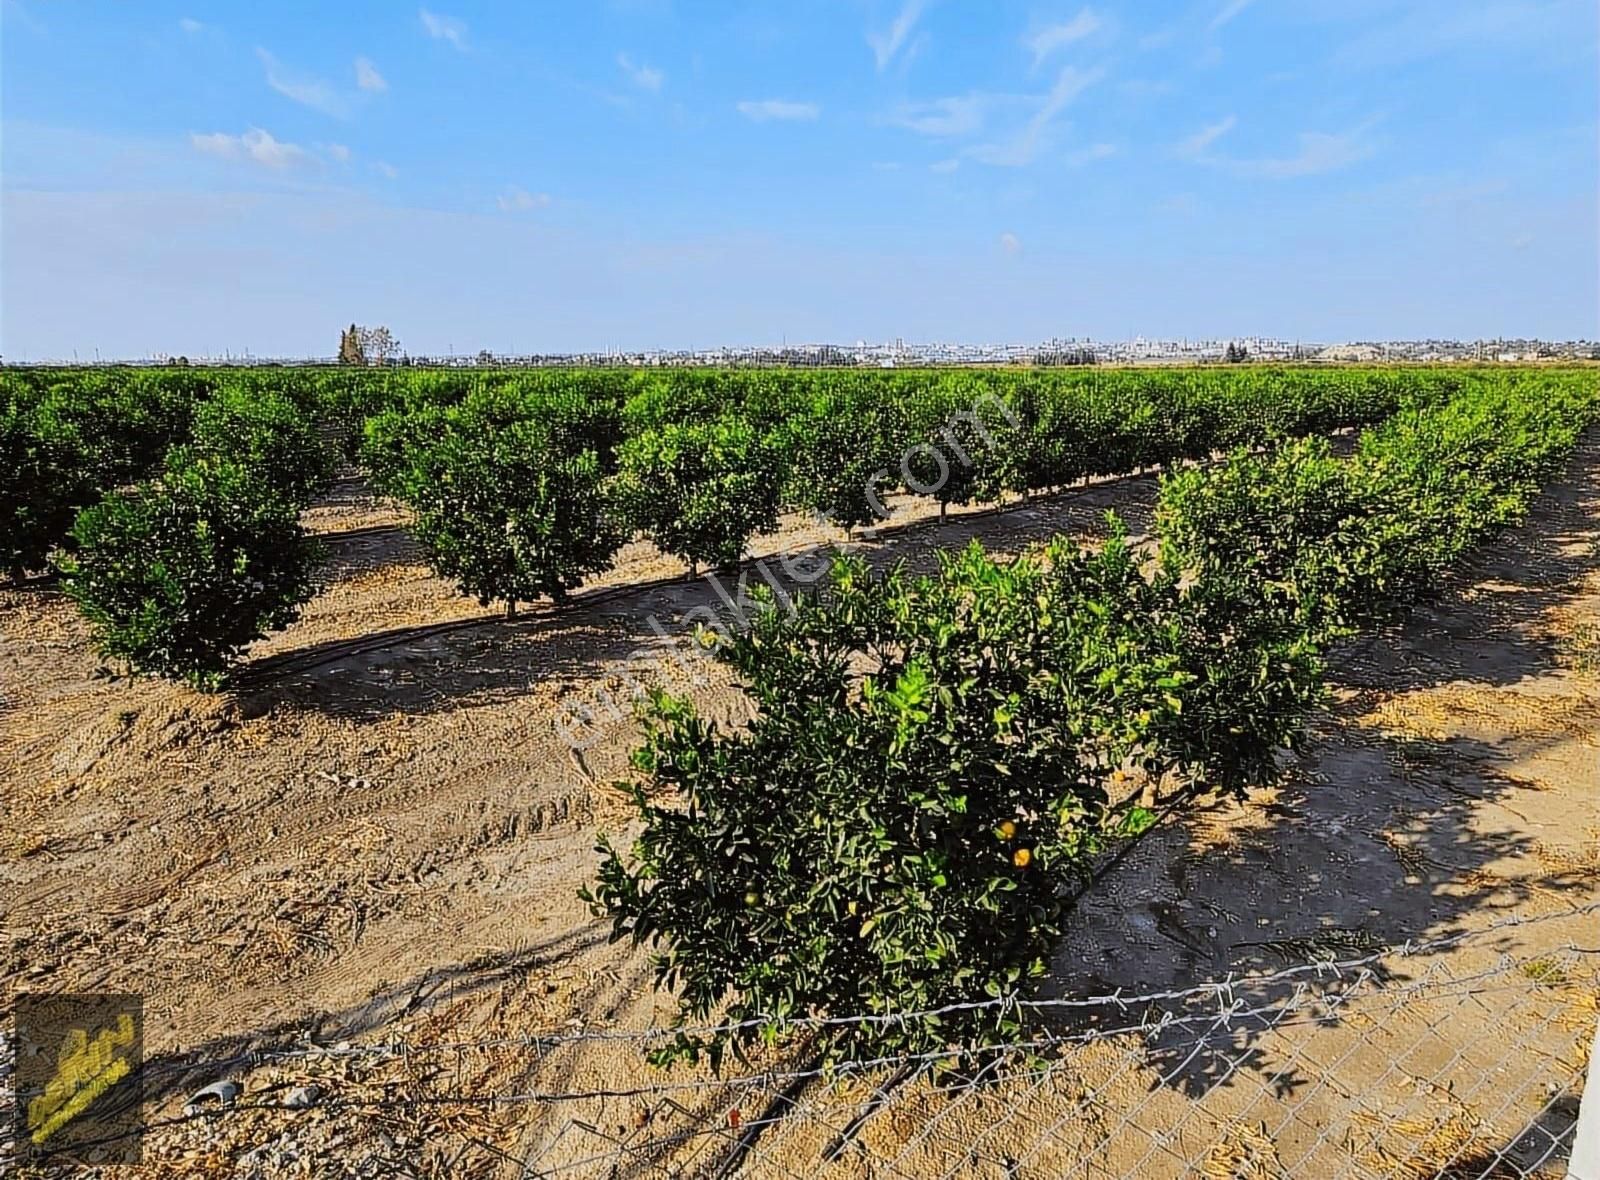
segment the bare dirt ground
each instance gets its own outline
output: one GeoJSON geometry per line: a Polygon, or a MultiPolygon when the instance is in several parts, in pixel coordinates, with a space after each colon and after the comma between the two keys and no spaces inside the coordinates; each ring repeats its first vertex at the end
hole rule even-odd
{"type": "MultiPolygon", "coordinates": [[[[635,740],[624,706],[634,680],[667,682],[731,724],[747,715],[726,674],[675,643],[738,579],[683,581],[681,567],[639,544],[575,608],[497,620],[427,572],[394,511],[347,482],[309,516],[331,549],[328,585],[295,625],[252,653],[260,666],[228,697],[101,677],[71,605],[41,589],[0,595],[0,756],[9,822],[1,852],[0,992],[128,990],[144,994],[154,1116],[173,1116],[194,1087],[227,1075],[269,1107],[181,1122],[148,1135],[145,1155],[156,1173],[206,1175],[714,1175],[736,1151],[725,1086],[656,1096],[555,1104],[531,1095],[651,1086],[674,1077],[642,1064],[637,1043],[572,1041],[542,1052],[504,1045],[425,1058],[304,1054],[308,1047],[404,1038],[412,1046],[664,1025],[673,1006],[651,990],[646,957],[611,944],[575,894],[593,871],[595,834],[625,828],[624,797],[612,786],[635,740]],[[670,1147],[617,1149],[675,1121],[703,1129],[670,1147]],[[289,1085],[322,1087],[311,1110],[270,1109],[289,1085]],[[302,1054],[284,1062],[189,1066],[278,1048],[302,1054]],[[514,1103],[449,1103],[442,1096],[524,1095],[514,1103]]],[[[1241,801],[1216,800],[1148,837],[1081,904],[1048,994],[1155,991],[1479,929],[1509,914],[1549,919],[1437,952],[1402,1012],[1227,1032],[1222,1050],[1163,1067],[1173,1037],[1096,1038],[1061,1068],[956,1097],[921,1078],[860,1129],[859,1147],[825,1171],[851,1175],[1178,1175],[1180,1154],[1202,1175],[1359,1174],[1429,1176],[1411,1157],[1526,1146],[1489,1141],[1527,1108],[1569,1126],[1575,1094],[1525,1093],[1505,1112],[1493,1038],[1529,1030],[1521,1061],[1566,1060],[1595,1015],[1594,961],[1557,961],[1555,947],[1594,936],[1595,917],[1558,918],[1600,897],[1600,693],[1594,644],[1600,609],[1600,447],[1593,439],[1532,515],[1436,603],[1335,660],[1336,697],[1285,784],[1241,801]],[[1415,991],[1539,958],[1491,996],[1415,991]],[[1405,1108],[1407,1155],[1364,1121],[1405,1108]],[[1343,1167],[1325,1172],[1318,1161],[1336,1124],[1343,1167]]],[[[1108,506],[1147,528],[1154,481],[1130,478],[991,513],[916,520],[911,504],[864,551],[872,561],[930,562],[932,550],[977,538],[1010,552],[1060,532],[1095,536],[1108,506]]],[[[749,1175],[820,1175],[819,1152],[844,1119],[792,1118],[739,1158],[749,1175]]],[[[801,553],[833,538],[793,520],[757,554],[801,553]]],[[[783,586],[816,565],[771,560],[765,570],[783,586]]],[[[815,1083],[806,1102],[860,1102],[860,1094],[815,1083]]],[[[730,1099],[751,1120],[765,1091],[752,1087],[730,1099]]]]}

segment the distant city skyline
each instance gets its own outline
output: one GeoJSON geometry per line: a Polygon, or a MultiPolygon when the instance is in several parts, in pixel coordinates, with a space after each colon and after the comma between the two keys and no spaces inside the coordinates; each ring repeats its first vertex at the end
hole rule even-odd
{"type": "Polygon", "coordinates": [[[517,6],[462,0],[410,4],[76,3],[0,0],[0,351],[7,359],[241,354],[303,358],[331,353],[341,324],[388,323],[414,355],[598,353],[772,345],[782,340],[1044,341],[1056,336],[1312,340],[1586,338],[1600,335],[1599,15],[1591,0],[1179,0],[1163,5],[1066,0],[825,0],[815,5],[692,6],[680,0],[599,0],[591,5],[517,6]]]}
{"type": "MultiPolygon", "coordinates": [[[[1375,360],[1442,361],[1519,361],[1543,359],[1600,360],[1600,340],[1499,337],[1475,340],[1448,339],[1341,341],[1287,340],[1251,334],[1188,340],[1138,336],[1118,341],[1079,337],[1056,337],[1029,343],[926,341],[787,342],[764,345],[666,349],[520,353],[481,349],[470,352],[411,353],[400,340],[392,358],[369,364],[410,365],[510,366],[580,364],[666,365],[763,364],[834,365],[917,364],[1103,364],[1224,360],[1232,347],[1244,348],[1243,359],[1254,361],[1326,361],[1375,360]]],[[[296,356],[245,352],[215,354],[155,354],[138,356],[0,357],[0,362],[23,365],[98,364],[166,365],[171,364],[341,364],[337,353],[296,356]]]]}

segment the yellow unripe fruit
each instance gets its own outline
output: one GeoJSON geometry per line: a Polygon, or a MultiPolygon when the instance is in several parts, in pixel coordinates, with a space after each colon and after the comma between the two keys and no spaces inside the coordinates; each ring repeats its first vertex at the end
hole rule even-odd
{"type": "Polygon", "coordinates": [[[997,827],[996,832],[1000,839],[1008,841],[1014,838],[1017,830],[1016,825],[1013,821],[1005,820],[997,827]]]}

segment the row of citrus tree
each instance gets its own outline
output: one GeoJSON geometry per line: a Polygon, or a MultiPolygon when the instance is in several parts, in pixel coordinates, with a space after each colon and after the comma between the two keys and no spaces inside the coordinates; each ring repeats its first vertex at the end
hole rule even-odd
{"type": "Polygon", "coordinates": [[[885,518],[884,498],[900,489],[957,505],[1062,487],[1086,476],[1126,473],[1279,438],[1377,422],[1405,404],[1426,404],[1448,395],[1465,378],[1458,370],[1257,370],[1242,378],[1229,370],[1064,374],[977,370],[876,373],[678,372],[615,389],[593,373],[476,381],[464,391],[446,375],[419,375],[387,391],[395,403],[363,419],[356,453],[380,489],[412,505],[418,535],[436,568],[484,603],[564,598],[587,577],[607,569],[627,538],[641,534],[691,567],[727,565],[741,558],[753,536],[775,530],[783,508],[816,513],[846,530],[885,518]]]}
{"type": "Polygon", "coordinates": [[[1131,821],[1117,805],[1129,781],[1152,775],[1229,791],[1271,779],[1321,697],[1327,646],[1423,594],[1469,549],[1524,512],[1530,498],[1600,411],[1592,374],[1539,380],[1477,379],[1441,403],[1404,409],[1362,435],[1353,459],[1334,457],[1325,441],[1305,441],[1164,477],[1153,546],[1135,549],[1117,527],[1108,543],[1090,549],[1064,539],[1016,561],[995,560],[976,545],[944,556],[934,576],[872,575],[859,560],[840,558],[825,592],[764,613],[746,634],[712,640],[737,670],[755,719],[730,732],[666,694],[652,698],[636,799],[642,834],[627,852],[603,843],[598,883],[586,895],[620,937],[656,945],[659,984],[676,991],[686,1026],[716,1017],[737,1027],[681,1034],[666,1058],[761,1041],[799,1019],[835,1058],[980,1050],[1019,1035],[1020,1011],[996,998],[1023,995],[1042,977],[1065,925],[1068,900],[1105,840],[1131,821]]]}
{"type": "MultiPolygon", "coordinates": [[[[9,478],[0,485],[0,568],[15,577],[48,568],[51,551],[71,544],[71,526],[80,509],[159,470],[170,447],[188,440],[198,408],[224,387],[290,403],[346,438],[349,459],[361,451],[369,419],[384,419],[367,452],[382,472],[403,460],[383,452],[403,441],[405,419],[421,423],[452,408],[500,403],[483,415],[489,426],[525,418],[539,431],[560,420],[561,438],[541,440],[540,452],[561,458],[591,450],[602,473],[615,473],[623,444],[642,434],[633,466],[682,467],[686,456],[715,452],[705,477],[687,476],[687,488],[753,467],[777,480],[780,505],[825,513],[843,528],[874,522],[874,496],[913,478],[926,487],[937,481],[941,462],[954,469],[931,493],[947,503],[1033,489],[1231,446],[1273,429],[1315,429],[1369,419],[1404,397],[1436,395],[1461,379],[1447,370],[1125,370],[1066,374],[1046,371],[648,370],[423,371],[260,367],[256,369],[7,369],[0,372],[0,461],[9,478]],[[955,454],[976,433],[1004,444],[971,448],[971,463],[955,454]],[[923,450],[906,457],[919,442],[931,442],[940,455],[923,450]]],[[[734,540],[691,522],[667,542],[698,560],[725,561],[734,540]]]]}
{"type": "Polygon", "coordinates": [[[563,598],[587,577],[609,567],[625,539],[639,532],[692,566],[736,561],[753,535],[775,528],[781,507],[815,510],[846,527],[879,520],[883,496],[899,486],[961,504],[1209,454],[1221,448],[1378,420],[1402,404],[1430,405],[1468,379],[1463,370],[1373,369],[1320,370],[970,371],[871,372],[562,370],[530,373],[385,372],[293,370],[23,371],[1,374],[0,457],[16,475],[0,489],[7,563],[15,573],[53,563],[90,618],[102,651],[138,670],[214,684],[248,643],[290,620],[313,591],[313,548],[293,519],[328,475],[328,437],[346,430],[348,454],[362,458],[379,487],[413,505],[416,532],[436,569],[483,602],[563,598]]]}
{"type": "Polygon", "coordinates": [[[246,378],[184,381],[135,379],[119,382],[95,373],[85,380],[38,384],[8,382],[8,428],[0,436],[15,480],[2,506],[15,530],[6,538],[13,574],[50,563],[87,619],[98,651],[137,670],[215,687],[239,652],[271,630],[288,624],[312,593],[321,551],[300,525],[300,513],[327,484],[337,454],[319,425],[318,401],[308,391],[290,392],[246,378]]]}

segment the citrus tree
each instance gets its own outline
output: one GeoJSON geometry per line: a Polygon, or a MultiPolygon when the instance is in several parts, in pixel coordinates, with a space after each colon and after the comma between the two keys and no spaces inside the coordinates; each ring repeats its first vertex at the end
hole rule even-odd
{"type": "Polygon", "coordinates": [[[327,486],[332,474],[333,453],[315,417],[290,397],[274,390],[252,390],[233,386],[225,387],[195,410],[194,443],[199,452],[234,461],[254,473],[292,503],[306,505],[327,486]]]}
{"type": "Polygon", "coordinates": [[[393,479],[415,510],[414,532],[434,568],[484,605],[499,599],[513,615],[518,602],[548,597],[561,602],[589,575],[608,569],[625,536],[613,510],[598,456],[571,437],[564,438],[546,422],[496,413],[470,402],[437,415],[433,436],[409,438],[405,470],[393,479]]]}
{"type": "Polygon", "coordinates": [[[814,512],[848,531],[880,520],[881,495],[900,479],[895,441],[901,434],[895,402],[880,397],[869,385],[820,392],[789,416],[781,428],[780,443],[787,456],[789,485],[788,500],[796,507],[814,512]]]}
{"type": "Polygon", "coordinates": [[[41,398],[20,382],[7,381],[0,391],[5,399],[0,402],[0,562],[15,582],[22,579],[26,571],[43,569],[51,549],[65,537],[79,505],[92,495],[92,488],[81,462],[82,455],[77,433],[64,421],[53,398],[41,398]]]}
{"type": "Polygon", "coordinates": [[[776,529],[782,476],[778,453],[753,427],[738,418],[724,418],[704,423],[668,424],[648,428],[623,442],[618,451],[617,497],[629,522],[662,549],[689,563],[692,575],[700,563],[723,568],[740,560],[751,536],[776,529]]]}
{"type": "Polygon", "coordinates": [[[66,591],[88,619],[97,651],[137,672],[184,679],[202,688],[217,688],[235,657],[248,645],[291,621],[311,594],[318,548],[299,525],[297,507],[238,462],[178,447],[157,479],[113,492],[80,513],[72,529],[73,547],[57,559],[66,591]]]}
{"type": "MultiPolygon", "coordinates": [[[[744,730],[725,732],[677,698],[654,696],[646,743],[636,757],[641,834],[630,853],[603,843],[598,883],[586,895],[619,936],[657,945],[659,982],[677,990],[686,1021],[723,1011],[731,1022],[860,1015],[825,1030],[826,1052],[838,1057],[980,1045],[1015,1035],[1017,1018],[1002,1006],[923,1015],[950,1005],[1024,991],[1042,976],[1064,917],[1064,888],[1082,874],[1099,835],[1112,769],[1151,757],[1147,736],[1174,707],[1186,680],[1175,660],[1173,623],[1125,544],[1118,538],[1095,554],[1063,541],[1038,558],[998,562],[976,546],[946,558],[937,577],[915,581],[897,570],[879,581],[857,560],[838,560],[827,596],[801,596],[793,613],[770,610],[722,647],[757,711],[744,730]]],[[[715,1039],[681,1036],[673,1051],[692,1055],[763,1035],[749,1026],[715,1039]]]]}

